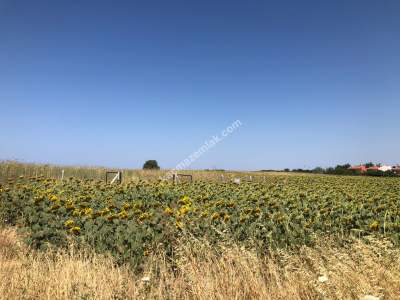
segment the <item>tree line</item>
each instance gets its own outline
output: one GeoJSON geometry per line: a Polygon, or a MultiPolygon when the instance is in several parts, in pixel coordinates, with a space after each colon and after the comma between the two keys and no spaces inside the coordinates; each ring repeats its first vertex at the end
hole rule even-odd
{"type": "MultiPolygon", "coordinates": [[[[358,170],[348,169],[352,166],[349,163],[341,165],[337,165],[334,167],[323,168],[321,167],[317,167],[313,169],[285,169],[284,171],[288,172],[309,173],[321,174],[336,175],[340,175],[359,176],[361,175],[366,176],[389,177],[399,176],[395,172],[391,170],[387,171],[375,170],[367,170],[366,172],[362,172],[358,170]]],[[[375,164],[371,162],[363,164],[366,168],[377,166],[381,166],[381,164],[375,164]]]]}

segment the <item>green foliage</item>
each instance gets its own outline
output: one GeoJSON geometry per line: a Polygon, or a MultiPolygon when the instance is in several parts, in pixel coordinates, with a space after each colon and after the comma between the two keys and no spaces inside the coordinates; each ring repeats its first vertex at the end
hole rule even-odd
{"type": "Polygon", "coordinates": [[[334,168],[330,168],[326,169],[325,173],[327,174],[342,175],[357,175],[361,174],[357,171],[353,170],[349,170],[349,168],[352,166],[349,164],[346,164],[342,165],[338,165],[334,168]]]}
{"type": "Polygon", "coordinates": [[[366,174],[367,176],[384,177],[394,177],[398,175],[392,171],[387,171],[373,170],[367,170],[366,174]]]}
{"type": "Polygon", "coordinates": [[[321,167],[317,167],[313,169],[312,172],[318,174],[323,174],[325,170],[321,167]]]}
{"type": "Polygon", "coordinates": [[[156,170],[160,169],[156,160],[148,160],[144,163],[143,168],[144,169],[156,169],[156,170]]]}

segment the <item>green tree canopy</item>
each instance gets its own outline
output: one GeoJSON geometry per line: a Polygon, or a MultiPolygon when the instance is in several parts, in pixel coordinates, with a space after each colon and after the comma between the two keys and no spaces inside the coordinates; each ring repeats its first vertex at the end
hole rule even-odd
{"type": "Polygon", "coordinates": [[[144,163],[143,168],[144,169],[158,169],[156,170],[160,169],[160,168],[156,160],[148,160],[144,163]]]}

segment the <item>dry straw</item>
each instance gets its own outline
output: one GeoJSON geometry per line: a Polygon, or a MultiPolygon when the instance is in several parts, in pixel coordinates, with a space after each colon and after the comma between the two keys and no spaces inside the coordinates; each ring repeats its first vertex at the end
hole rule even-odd
{"type": "Polygon", "coordinates": [[[5,299],[360,299],[371,296],[375,299],[396,299],[400,293],[400,251],[387,242],[372,240],[367,244],[356,240],[346,247],[340,247],[328,241],[321,241],[315,248],[304,247],[298,254],[290,254],[284,251],[274,252],[263,258],[256,256],[253,252],[234,246],[222,247],[218,252],[204,241],[184,242],[177,249],[177,263],[170,265],[161,253],[151,256],[145,269],[142,274],[133,274],[126,266],[116,266],[110,257],[102,256],[89,252],[60,251],[56,252],[35,252],[24,247],[14,229],[5,228],[0,230],[0,298],[5,299]]]}

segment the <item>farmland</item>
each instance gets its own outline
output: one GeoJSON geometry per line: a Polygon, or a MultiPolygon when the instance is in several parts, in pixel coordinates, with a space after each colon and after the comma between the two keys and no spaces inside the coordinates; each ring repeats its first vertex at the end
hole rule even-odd
{"type": "MultiPolygon", "coordinates": [[[[339,253],[360,243],[374,253],[380,248],[397,252],[400,242],[400,178],[384,178],[266,173],[225,173],[223,178],[219,172],[198,172],[193,182],[179,182],[157,180],[157,175],[148,173],[140,178],[126,178],[122,184],[106,184],[104,180],[82,176],[68,177],[62,180],[42,175],[19,175],[3,180],[0,186],[0,217],[6,228],[15,228],[29,249],[43,253],[50,251],[68,251],[71,246],[77,251],[92,251],[96,255],[107,255],[118,266],[125,266],[137,276],[148,271],[148,266],[156,260],[166,262],[164,268],[179,269],[183,257],[214,257],[218,261],[226,255],[226,249],[236,249],[236,255],[249,253],[262,260],[278,252],[295,258],[305,250],[314,251],[321,249],[326,252],[339,253]],[[231,179],[235,176],[242,176],[241,184],[235,184],[231,179]],[[323,241],[328,241],[329,247],[323,245],[323,241]],[[202,255],[195,249],[202,249],[202,255]]],[[[286,258],[280,258],[277,265],[287,264],[286,258]]]]}
{"type": "Polygon", "coordinates": [[[29,232],[28,243],[40,249],[50,245],[64,246],[71,239],[80,244],[87,244],[101,252],[110,252],[123,262],[130,262],[137,266],[146,255],[161,245],[167,251],[172,252],[173,243],[183,234],[190,234],[197,238],[206,238],[214,243],[227,239],[263,251],[273,248],[287,247],[292,248],[303,245],[312,245],[319,236],[328,235],[342,241],[348,237],[385,236],[398,245],[400,236],[400,181],[396,179],[378,179],[361,177],[307,176],[291,176],[269,175],[264,182],[244,182],[240,183],[195,181],[191,183],[177,183],[158,181],[140,181],[117,185],[106,184],[100,181],[70,178],[63,181],[41,177],[20,178],[8,180],[1,188],[1,209],[4,219],[8,224],[20,227],[29,232]]]}

